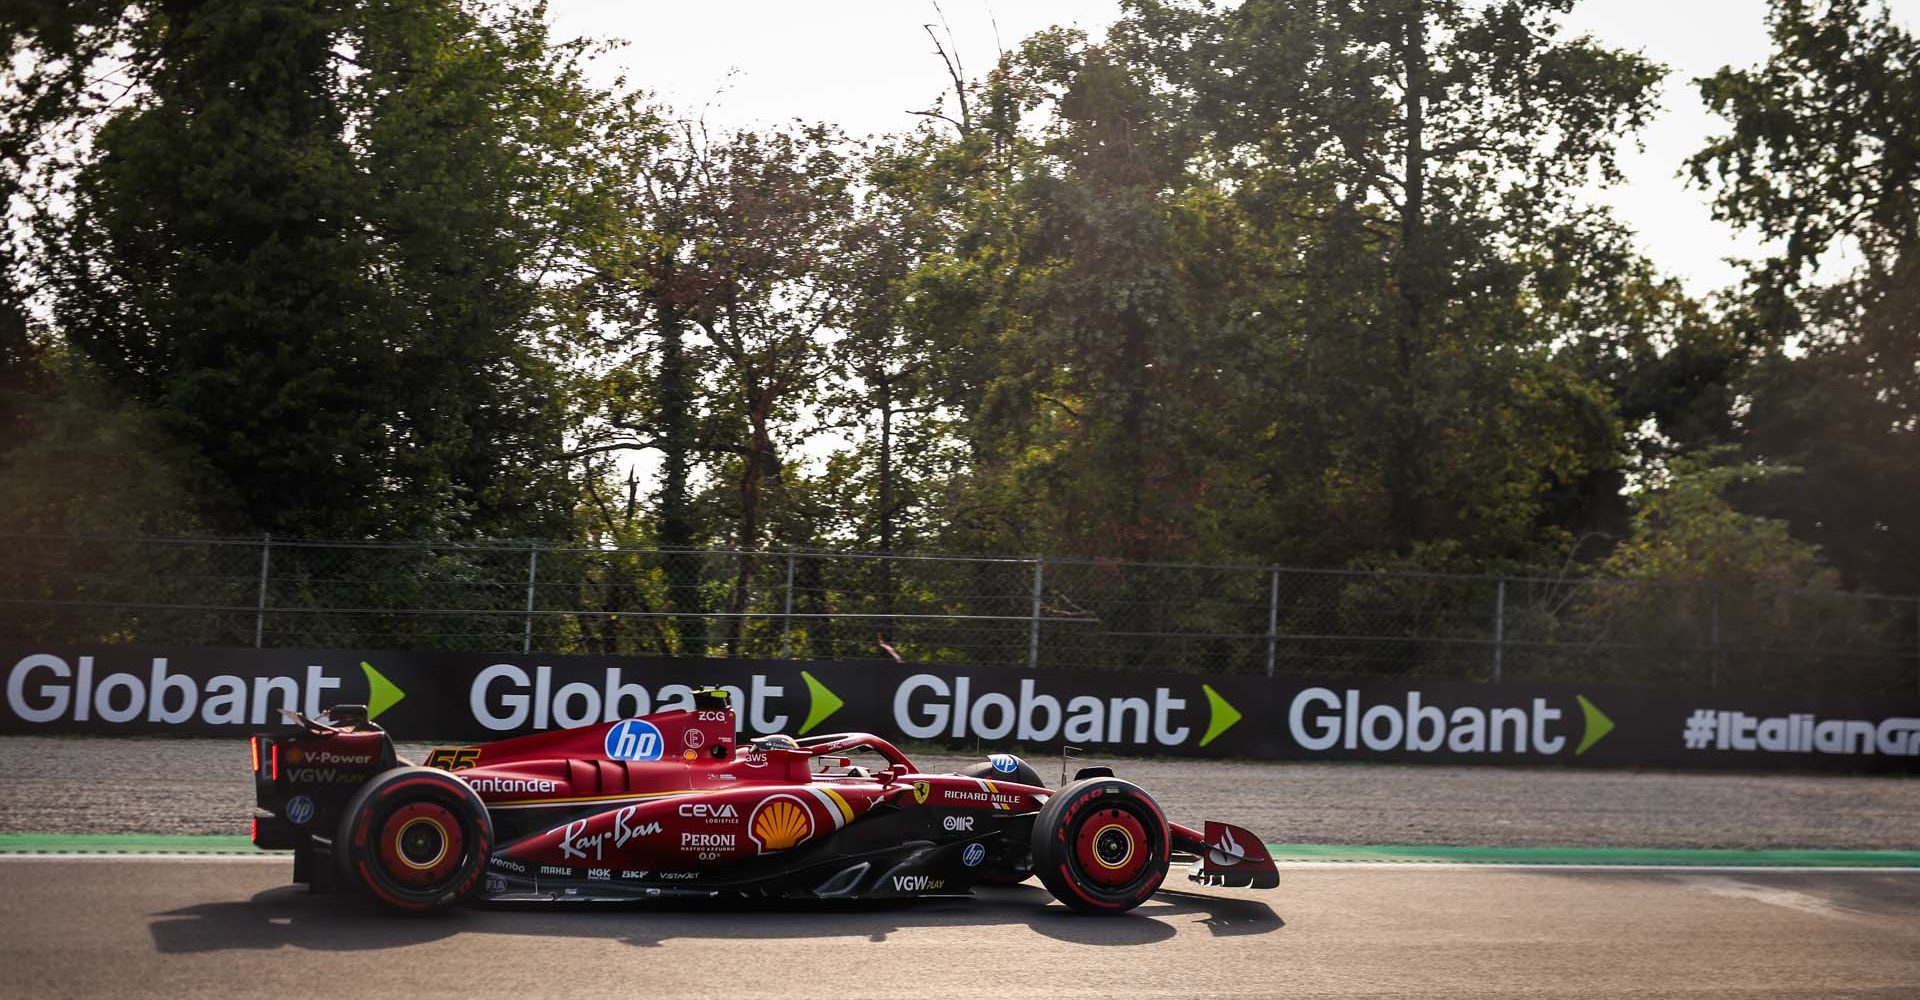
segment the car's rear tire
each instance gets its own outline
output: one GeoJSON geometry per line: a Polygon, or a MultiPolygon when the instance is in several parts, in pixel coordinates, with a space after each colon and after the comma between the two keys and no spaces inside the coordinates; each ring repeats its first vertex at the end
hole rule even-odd
{"type": "Polygon", "coordinates": [[[1091,913],[1121,913],[1144,902],[1165,880],[1171,856],[1171,833],[1163,813],[1151,796],[1134,784],[1116,778],[1102,777],[1073,782],[1058,792],[1039,811],[1032,832],[1033,868],[1052,895],[1073,909],[1091,913]]]}
{"type": "Polygon", "coordinates": [[[464,781],[440,769],[404,766],[373,777],[350,801],[341,820],[333,851],[341,883],[394,911],[418,913],[441,909],[476,894],[494,841],[491,823],[483,802],[464,781]]]}

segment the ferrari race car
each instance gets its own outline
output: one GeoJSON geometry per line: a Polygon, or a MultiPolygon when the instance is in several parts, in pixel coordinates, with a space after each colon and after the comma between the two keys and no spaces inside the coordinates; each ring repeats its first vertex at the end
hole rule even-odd
{"type": "Polygon", "coordinates": [[[1066,787],[1049,791],[1031,765],[1004,753],[952,774],[924,774],[900,750],[874,735],[768,736],[740,743],[726,693],[701,691],[692,708],[468,746],[438,748],[419,767],[397,757],[391,738],[358,706],[334,706],[317,718],[289,715],[298,728],[251,738],[256,801],[252,840],[259,848],[294,851],[294,882],[361,893],[395,911],[427,911],[466,901],[606,901],[681,897],[774,897],[830,900],[965,895],[974,884],[1013,884],[1036,874],[1053,896],[1080,912],[1113,913],[1131,909],[1157,891],[1174,861],[1194,862],[1189,878],[1204,884],[1271,888],[1278,872],[1257,835],[1214,821],[1197,830],[1169,822],[1150,794],[1104,767],[1084,767],[1066,787]],[[873,768],[853,765],[854,754],[877,759],[873,768]]]}

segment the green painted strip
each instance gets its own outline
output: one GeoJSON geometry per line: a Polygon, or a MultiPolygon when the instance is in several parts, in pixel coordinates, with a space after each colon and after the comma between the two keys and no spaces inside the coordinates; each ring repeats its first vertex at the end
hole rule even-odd
{"type": "Polygon", "coordinates": [[[1356,846],[1300,844],[1268,844],[1269,853],[1278,861],[1491,864],[1743,867],[1920,867],[1920,851],[1810,850],[1723,850],[1553,847],[1356,846]]]}
{"type": "Polygon", "coordinates": [[[0,835],[0,853],[118,853],[251,854],[265,853],[255,848],[247,836],[199,835],[18,833],[0,835]]]}
{"type": "MultiPolygon", "coordinates": [[[[1326,862],[1500,864],[1619,866],[1639,865],[1717,867],[1920,867],[1920,851],[1780,850],[1755,851],[1550,847],[1494,847],[1268,844],[1268,851],[1279,862],[1326,862]]],[[[261,854],[246,836],[127,834],[0,833],[0,854],[45,853],[96,853],[261,854]]]]}

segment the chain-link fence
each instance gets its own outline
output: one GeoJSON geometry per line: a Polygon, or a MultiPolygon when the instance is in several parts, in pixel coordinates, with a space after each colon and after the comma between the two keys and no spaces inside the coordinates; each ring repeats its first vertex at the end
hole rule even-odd
{"type": "Polygon", "coordinates": [[[447,545],[248,540],[0,536],[0,638],[46,642],[127,642],[822,659],[879,658],[1052,668],[1690,684],[1777,690],[1913,692],[1920,683],[1920,602],[1912,598],[1593,580],[1415,574],[1062,559],[877,555],[856,553],[631,550],[518,544],[447,545]]]}

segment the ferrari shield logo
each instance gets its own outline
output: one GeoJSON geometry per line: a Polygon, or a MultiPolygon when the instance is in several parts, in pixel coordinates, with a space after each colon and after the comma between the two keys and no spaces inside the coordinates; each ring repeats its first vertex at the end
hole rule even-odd
{"type": "Polygon", "coordinates": [[[929,781],[921,780],[913,782],[913,792],[916,802],[924,805],[931,792],[931,784],[929,781]]]}

